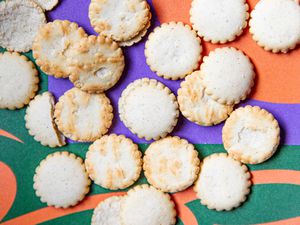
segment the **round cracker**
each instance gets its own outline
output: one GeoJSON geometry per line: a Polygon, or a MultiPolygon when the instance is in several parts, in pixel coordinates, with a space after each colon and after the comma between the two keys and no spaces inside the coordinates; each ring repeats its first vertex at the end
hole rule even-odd
{"type": "Polygon", "coordinates": [[[40,201],[47,203],[48,206],[53,206],[57,208],[67,208],[75,205],[79,203],[85,196],[89,191],[89,187],[91,183],[85,170],[82,159],[78,157],[71,153],[65,151],[63,152],[56,152],[47,156],[44,160],[41,161],[39,165],[36,169],[35,174],[33,179],[34,183],[33,186],[37,196],[40,197],[40,201]]]}
{"type": "Polygon", "coordinates": [[[224,210],[228,211],[241,205],[245,200],[250,191],[251,182],[250,179],[250,174],[247,167],[239,162],[230,157],[224,153],[217,154],[213,154],[205,158],[202,163],[200,172],[198,180],[196,182],[194,189],[196,193],[198,198],[201,200],[201,204],[206,205],[210,209],[214,209],[218,211],[224,210]]]}
{"type": "Polygon", "coordinates": [[[165,78],[175,80],[183,78],[198,68],[201,57],[202,48],[200,40],[197,36],[195,31],[193,31],[189,25],[185,25],[181,22],[172,22],[168,23],[165,23],[155,29],[149,36],[145,46],[145,50],[146,62],[150,66],[151,70],[157,73],[157,75],[165,78]]]}
{"type": "Polygon", "coordinates": [[[66,144],[64,136],[57,130],[57,126],[54,122],[54,99],[53,95],[49,92],[44,92],[44,93],[35,97],[30,103],[26,110],[25,121],[25,125],[28,130],[30,135],[34,137],[34,139],[42,144],[42,145],[52,147],[60,147],[66,144]]]}
{"type": "Polygon", "coordinates": [[[199,171],[199,167],[200,161],[198,157],[198,153],[195,149],[193,145],[189,143],[184,139],[180,139],[179,137],[167,137],[152,143],[146,150],[145,155],[143,159],[144,163],[143,166],[145,175],[149,183],[160,190],[166,192],[176,192],[184,190],[191,186],[197,178],[199,171]]]}
{"type": "Polygon", "coordinates": [[[249,7],[245,0],[193,0],[190,12],[190,20],[194,28],[198,33],[205,41],[209,41],[213,43],[224,43],[232,41],[236,39],[236,37],[242,34],[243,30],[247,25],[247,20],[249,16],[248,9],[249,11],[249,7]]]}
{"type": "Polygon", "coordinates": [[[70,81],[74,83],[74,85],[84,91],[91,93],[101,93],[107,90],[115,85],[120,79],[124,69],[125,63],[124,56],[121,49],[116,42],[109,38],[101,35],[97,37],[95,36],[91,36],[82,39],[79,43],[77,47],[75,47],[73,56],[69,58],[70,72],[70,81]]]}
{"type": "Polygon", "coordinates": [[[128,85],[126,89],[124,90],[120,99],[119,100],[119,112],[121,121],[135,134],[140,138],[144,138],[147,140],[157,140],[164,137],[173,130],[177,123],[179,114],[178,105],[175,95],[171,91],[171,90],[161,83],[153,79],[143,78],[135,81],[128,85]],[[163,106],[163,110],[161,110],[163,106]]]}
{"type": "Polygon", "coordinates": [[[53,9],[59,2],[59,0],[34,0],[41,8],[48,11],[53,9]]]}
{"type": "Polygon", "coordinates": [[[96,32],[103,35],[110,37],[116,41],[127,41],[138,35],[144,28],[150,20],[150,10],[146,0],[125,0],[121,1],[117,0],[104,1],[92,0],[89,9],[89,15],[90,21],[96,32]]]}
{"type": "Polygon", "coordinates": [[[181,113],[189,120],[199,125],[206,126],[210,126],[218,124],[227,119],[230,114],[233,110],[234,105],[228,105],[222,104],[216,101],[210,96],[205,93],[205,89],[201,83],[201,71],[195,71],[184,79],[186,80],[181,83],[181,87],[178,91],[178,101],[181,113]]]}
{"type": "Polygon", "coordinates": [[[91,225],[122,225],[121,222],[120,214],[121,208],[121,202],[123,198],[123,197],[116,196],[112,196],[99,203],[93,212],[92,220],[91,225]]]}
{"type": "Polygon", "coordinates": [[[254,70],[253,65],[248,57],[242,51],[232,47],[225,47],[223,48],[218,48],[213,51],[207,56],[203,58],[203,62],[201,65],[201,82],[205,88],[205,92],[209,95],[215,100],[222,104],[230,105],[239,103],[242,100],[246,99],[250,92],[254,84],[255,73],[254,70]]]}
{"type": "Polygon", "coordinates": [[[43,11],[37,4],[30,0],[10,0],[0,2],[0,35],[1,37],[0,42],[0,46],[4,47],[11,51],[26,52],[31,50],[34,39],[38,32],[41,26],[46,23],[46,18],[43,11]]]}
{"type": "Polygon", "coordinates": [[[110,101],[105,94],[89,94],[77,88],[73,88],[68,91],[64,93],[64,95],[60,97],[58,102],[55,107],[55,111],[54,114],[56,119],[55,120],[59,130],[67,137],[77,141],[86,142],[91,142],[96,140],[106,134],[112,123],[113,115],[112,111],[113,111],[110,101]]]}
{"type": "Polygon", "coordinates": [[[33,51],[33,55],[36,60],[37,65],[48,75],[52,75],[58,78],[65,78],[69,76],[70,70],[68,62],[70,61],[66,60],[74,55],[74,46],[83,38],[87,36],[84,30],[75,23],[65,20],[55,20],[54,22],[50,22],[46,24],[40,29],[38,34],[35,39],[32,49],[33,51]]]}
{"type": "Polygon", "coordinates": [[[151,186],[144,184],[146,185],[139,185],[128,191],[127,195],[123,199],[121,203],[121,217],[122,225],[159,225],[174,225],[176,222],[176,213],[174,204],[169,195],[158,190],[151,186]]]}
{"type": "Polygon", "coordinates": [[[256,5],[254,9],[251,13],[251,19],[249,23],[250,28],[249,30],[252,35],[253,39],[262,47],[266,50],[275,53],[281,52],[285,53],[292,49],[294,49],[300,41],[300,7],[298,1],[292,0],[260,0],[256,5]]]}
{"type": "Polygon", "coordinates": [[[139,177],[141,172],[142,164],[142,153],[138,150],[138,146],[129,139],[122,135],[118,136],[114,134],[110,135],[107,135],[94,142],[90,147],[86,155],[86,160],[85,162],[86,168],[91,179],[97,184],[105,188],[112,190],[123,189],[128,187],[134,183],[139,177]]]}
{"type": "Polygon", "coordinates": [[[247,106],[245,107],[241,107],[234,111],[227,120],[223,128],[222,135],[224,146],[230,156],[244,163],[257,164],[265,161],[271,157],[276,151],[280,141],[280,129],[277,121],[272,114],[267,111],[256,106],[247,106]]]}
{"type": "Polygon", "coordinates": [[[14,52],[5,52],[0,54],[0,91],[0,108],[3,109],[7,108],[11,110],[16,109],[22,108],[24,105],[28,104],[30,100],[34,97],[38,89],[38,85],[39,81],[38,72],[35,67],[33,63],[24,56],[14,52]]]}

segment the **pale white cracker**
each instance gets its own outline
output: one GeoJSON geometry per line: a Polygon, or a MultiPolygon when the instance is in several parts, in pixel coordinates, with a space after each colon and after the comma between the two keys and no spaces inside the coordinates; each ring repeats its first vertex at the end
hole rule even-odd
{"type": "Polygon", "coordinates": [[[90,21],[96,32],[103,35],[110,37],[116,41],[127,41],[138,35],[144,28],[150,20],[150,10],[146,0],[125,0],[121,1],[117,0],[104,1],[100,0],[92,0],[89,9],[89,17],[90,21]]]}
{"type": "Polygon", "coordinates": [[[122,225],[158,225],[174,225],[176,222],[176,213],[174,204],[169,195],[158,190],[151,186],[147,185],[139,185],[128,191],[127,195],[123,199],[121,203],[121,219],[122,225]]]}
{"type": "Polygon", "coordinates": [[[184,190],[193,184],[197,178],[199,171],[199,167],[200,161],[198,157],[198,153],[195,149],[194,146],[184,139],[179,139],[181,138],[174,136],[176,137],[168,137],[164,138],[152,143],[146,150],[145,155],[143,159],[144,163],[143,166],[145,175],[149,183],[160,190],[166,192],[176,192],[184,190]]]}
{"type": "Polygon", "coordinates": [[[55,107],[55,120],[59,130],[67,137],[77,141],[88,142],[95,141],[106,133],[110,127],[112,123],[113,115],[112,111],[113,111],[110,101],[105,94],[89,94],[77,88],[72,88],[63,95],[59,100],[55,107]]]}
{"type": "Polygon", "coordinates": [[[54,121],[54,108],[55,104],[53,95],[49,92],[44,92],[44,93],[35,97],[30,103],[26,111],[25,120],[26,124],[25,125],[29,132],[29,134],[33,136],[35,140],[39,142],[43,145],[51,147],[59,147],[65,145],[65,139],[63,135],[57,130],[57,127],[54,121]]]}
{"type": "Polygon", "coordinates": [[[89,187],[91,183],[86,172],[82,159],[78,157],[71,153],[65,151],[63,152],[56,152],[47,156],[44,160],[41,161],[39,165],[36,169],[35,174],[33,179],[34,183],[33,186],[37,196],[39,196],[41,201],[47,203],[48,206],[67,208],[75,205],[82,200],[89,191],[89,187]]]}
{"type": "Polygon", "coordinates": [[[41,8],[48,11],[53,9],[59,2],[59,0],[34,0],[41,8]]]}
{"type": "Polygon", "coordinates": [[[120,99],[119,100],[119,112],[121,121],[135,134],[140,138],[144,138],[147,140],[163,138],[169,133],[171,132],[177,123],[179,114],[178,105],[175,95],[171,91],[171,90],[158,81],[153,79],[143,78],[135,81],[128,85],[126,89],[124,90],[120,99]]]}
{"type": "Polygon", "coordinates": [[[77,24],[66,20],[55,20],[54,22],[50,22],[44,25],[39,31],[36,37],[32,47],[33,55],[36,60],[36,62],[45,73],[59,78],[64,77],[62,78],[68,77],[70,72],[69,69],[68,61],[67,59],[74,55],[74,46],[83,38],[87,36],[86,32],[81,28],[79,28],[77,24]]]}
{"type": "Polygon", "coordinates": [[[112,87],[117,83],[121,76],[123,72],[125,65],[124,56],[121,49],[116,42],[109,38],[101,35],[97,36],[91,36],[82,39],[74,49],[74,54],[69,58],[70,72],[70,81],[74,83],[74,85],[84,91],[91,93],[100,93],[107,90],[112,87]]]}
{"type": "Polygon", "coordinates": [[[263,162],[270,158],[276,151],[280,141],[280,129],[277,121],[272,114],[267,111],[256,106],[248,106],[244,107],[241,107],[234,111],[227,120],[223,128],[222,135],[224,146],[229,155],[242,162],[245,163],[255,164],[263,162]]]}
{"type": "Polygon", "coordinates": [[[247,25],[247,20],[249,16],[248,9],[249,11],[249,7],[245,0],[193,0],[190,12],[190,20],[192,24],[194,29],[198,31],[199,36],[203,37],[205,41],[209,41],[213,43],[224,43],[235,40],[237,36],[241,35],[244,29],[247,25]]]}
{"type": "Polygon", "coordinates": [[[142,153],[138,150],[138,146],[129,139],[122,135],[110,134],[112,135],[107,135],[94,142],[90,147],[86,155],[86,159],[85,163],[87,171],[91,179],[97,184],[105,188],[113,190],[122,189],[126,188],[133,184],[139,177],[141,172],[142,166],[142,153]]]}
{"type": "Polygon", "coordinates": [[[177,80],[184,77],[192,72],[197,68],[198,68],[201,57],[202,48],[200,40],[197,36],[196,32],[192,30],[189,25],[185,25],[181,22],[172,22],[168,23],[165,23],[155,29],[148,37],[148,39],[145,45],[145,50],[146,62],[150,67],[152,71],[156,72],[158,76],[161,76],[167,79],[177,80]]]}
{"type": "Polygon", "coordinates": [[[6,1],[0,1],[0,46],[6,48],[11,51],[26,52],[31,50],[34,39],[38,32],[41,26],[46,23],[46,19],[43,10],[34,2],[30,0],[6,0],[6,1]]]}
{"type": "Polygon", "coordinates": [[[298,0],[260,0],[256,5],[254,9],[251,13],[251,18],[249,24],[250,28],[249,30],[252,35],[253,39],[257,42],[259,46],[263,47],[265,50],[275,52],[273,53],[281,52],[285,53],[291,49],[294,49],[300,41],[300,6],[298,0]]]}
{"type": "Polygon", "coordinates": [[[195,71],[184,79],[186,80],[181,83],[181,87],[178,91],[178,101],[181,113],[189,120],[203,126],[210,126],[218,124],[227,119],[229,115],[233,110],[233,105],[228,105],[222,104],[216,101],[210,96],[205,93],[205,89],[201,83],[201,71],[195,71]]]}
{"type": "Polygon", "coordinates": [[[0,108],[6,108],[12,110],[17,108],[21,108],[29,102],[35,95],[38,89],[38,85],[39,81],[38,73],[33,63],[24,56],[14,52],[5,52],[0,54],[0,108]]]}
{"type": "Polygon", "coordinates": [[[251,182],[250,179],[250,174],[247,167],[239,162],[230,157],[224,153],[220,153],[218,154],[213,154],[205,158],[202,163],[199,176],[194,188],[198,198],[200,198],[201,204],[206,205],[210,209],[214,209],[218,211],[226,210],[228,211],[241,205],[245,200],[250,191],[251,182]]]}
{"type": "Polygon", "coordinates": [[[251,91],[254,84],[255,74],[254,70],[253,65],[248,57],[241,51],[232,47],[226,47],[222,48],[218,48],[213,51],[207,56],[203,58],[203,62],[201,65],[201,75],[202,83],[205,88],[205,92],[209,95],[215,100],[222,104],[230,105],[239,103],[240,101],[245,99],[251,91]]]}
{"type": "Polygon", "coordinates": [[[123,198],[124,197],[116,196],[112,196],[99,203],[93,212],[92,220],[91,225],[122,225],[121,222],[120,214],[121,208],[121,202],[123,198]]]}

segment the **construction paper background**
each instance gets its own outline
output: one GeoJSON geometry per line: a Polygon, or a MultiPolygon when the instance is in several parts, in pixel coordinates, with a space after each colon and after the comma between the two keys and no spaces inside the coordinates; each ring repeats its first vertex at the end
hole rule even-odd
{"type": "MultiPolygon", "coordinates": [[[[278,225],[295,225],[300,224],[300,116],[300,51],[299,47],[295,50],[288,54],[273,54],[265,51],[257,46],[246,29],[242,36],[235,41],[227,45],[214,45],[202,42],[204,49],[203,55],[207,55],[209,51],[217,47],[234,46],[246,52],[250,57],[256,67],[257,77],[255,89],[249,99],[241,104],[258,105],[272,112],[279,122],[281,127],[281,145],[276,154],[268,161],[259,165],[249,166],[254,184],[247,202],[237,209],[230,212],[215,212],[202,206],[191,189],[172,195],[178,211],[178,224],[193,225],[208,225],[219,224],[242,225],[255,224],[278,225]]],[[[0,225],[31,225],[35,224],[52,225],[78,225],[89,224],[93,208],[102,200],[109,196],[123,194],[127,191],[112,192],[93,184],[90,195],[78,206],[65,210],[48,207],[39,201],[32,188],[34,171],[39,162],[49,154],[58,151],[66,150],[74,153],[84,158],[89,145],[88,143],[71,143],[63,148],[52,149],[45,147],[34,141],[25,128],[24,119],[25,109],[14,111],[0,110],[0,225]]],[[[126,70],[120,82],[111,90],[107,93],[114,106],[115,115],[114,124],[109,133],[125,134],[139,144],[141,150],[145,151],[148,145],[145,140],[139,139],[128,131],[120,121],[117,114],[117,101],[122,91],[129,83],[138,78],[147,77],[158,79],[176,93],[181,81],[169,81],[160,78],[153,73],[146,64],[143,51],[146,37],[142,42],[124,50],[126,61],[126,70]]],[[[193,143],[199,152],[201,158],[216,152],[225,152],[221,139],[222,124],[214,127],[202,127],[194,124],[181,117],[173,134],[187,139],[193,143]]],[[[190,0],[154,0],[149,2],[153,16],[152,26],[150,30],[162,23],[174,20],[189,23],[189,16],[190,0]]],[[[61,4],[48,14],[48,20],[65,19],[79,23],[89,34],[95,34],[89,23],[88,14],[89,0],[61,0],[61,4]]],[[[49,90],[54,93],[57,98],[73,86],[67,79],[56,79],[46,75],[40,71],[41,82],[40,93],[49,90]]],[[[252,9],[258,1],[256,0],[247,1],[252,9]]],[[[142,175],[138,183],[146,183],[146,179],[142,175]]],[[[34,61],[31,52],[24,54],[34,61]]]]}

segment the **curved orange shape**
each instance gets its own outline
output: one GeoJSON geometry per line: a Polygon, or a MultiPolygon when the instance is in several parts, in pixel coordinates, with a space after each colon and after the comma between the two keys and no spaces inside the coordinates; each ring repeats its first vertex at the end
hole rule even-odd
{"type": "MultiPolygon", "coordinates": [[[[299,90],[300,82],[300,65],[299,61],[300,55],[300,47],[287,54],[275,54],[265,51],[255,43],[252,39],[248,29],[246,29],[240,38],[230,44],[214,45],[207,42],[202,42],[204,49],[204,54],[207,55],[209,51],[219,47],[232,46],[243,50],[251,59],[255,66],[257,74],[256,86],[251,98],[263,101],[277,103],[300,103],[300,94],[299,90]]],[[[191,0],[153,0],[153,4],[157,15],[161,23],[173,21],[181,21],[189,23],[189,11],[191,3],[191,0]]],[[[248,0],[251,10],[259,0],[248,0]]]]}
{"type": "Polygon", "coordinates": [[[0,221],[3,219],[10,209],[14,202],[17,190],[17,185],[16,178],[13,172],[9,166],[4,163],[0,161],[0,211],[0,221]]]}
{"type": "Polygon", "coordinates": [[[192,188],[187,189],[187,190],[173,194],[172,195],[174,201],[175,201],[177,209],[178,215],[178,216],[184,224],[189,225],[199,225],[195,216],[192,212],[185,204],[196,199],[196,195],[192,188]]]}
{"type": "Polygon", "coordinates": [[[116,193],[112,193],[100,194],[92,196],[87,197],[85,200],[78,205],[77,206],[65,209],[60,209],[62,208],[57,209],[53,207],[47,207],[28,213],[10,220],[5,222],[1,223],[1,225],[14,225],[18,224],[27,225],[33,225],[37,224],[53,219],[74,213],[92,209],[96,207],[99,202],[102,201],[107,198],[113,196],[123,195],[126,193],[122,192],[118,192],[116,193]]]}
{"type": "Polygon", "coordinates": [[[0,136],[2,136],[6,137],[10,139],[12,139],[21,143],[25,143],[24,142],[15,136],[8,132],[4,130],[0,129],[0,136]]]}

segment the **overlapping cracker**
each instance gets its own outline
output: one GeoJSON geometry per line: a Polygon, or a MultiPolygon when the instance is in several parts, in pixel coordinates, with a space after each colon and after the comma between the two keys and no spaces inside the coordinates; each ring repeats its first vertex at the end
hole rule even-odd
{"type": "Polygon", "coordinates": [[[140,138],[144,138],[147,140],[157,140],[164,137],[173,130],[177,123],[179,114],[178,105],[175,95],[171,91],[171,90],[158,81],[153,79],[143,78],[144,79],[139,79],[128,85],[126,89],[124,90],[120,99],[119,100],[119,112],[121,120],[130,131],[137,135],[140,138]]]}
{"type": "Polygon", "coordinates": [[[60,147],[66,144],[64,136],[58,131],[55,123],[54,122],[54,97],[50,92],[46,92],[41,95],[36,96],[30,103],[26,110],[25,121],[25,125],[29,132],[29,134],[33,136],[35,140],[39,142],[43,145],[51,147],[60,147]]]}
{"type": "Polygon", "coordinates": [[[222,104],[216,101],[211,97],[205,93],[205,89],[201,83],[201,75],[200,71],[194,71],[191,75],[187,76],[183,82],[181,83],[181,87],[178,91],[178,101],[180,108],[181,113],[189,120],[203,126],[210,126],[218,124],[227,119],[230,114],[233,110],[234,105],[228,105],[222,104]]]}
{"type": "Polygon", "coordinates": [[[116,42],[109,38],[99,35],[98,37],[94,36],[90,36],[82,39],[74,49],[74,54],[68,59],[70,68],[70,75],[69,79],[74,83],[74,85],[84,91],[91,93],[101,93],[107,90],[112,87],[117,83],[121,76],[123,72],[125,65],[124,56],[121,49],[116,42]]]}
{"type": "Polygon", "coordinates": [[[254,84],[255,74],[253,65],[248,57],[242,51],[232,47],[226,47],[222,48],[218,48],[213,51],[211,51],[209,55],[203,58],[203,62],[201,65],[201,82],[205,89],[206,94],[210,95],[212,98],[220,103],[229,105],[236,104],[245,99],[249,94],[254,84]]]}
{"type": "Polygon", "coordinates": [[[4,109],[4,108],[12,110],[21,108],[29,102],[35,95],[38,89],[38,85],[39,81],[38,72],[35,67],[33,63],[26,58],[26,57],[15,52],[5,52],[0,54],[0,88],[0,108],[4,109]]]}
{"type": "Polygon", "coordinates": [[[151,17],[150,14],[150,10],[146,0],[126,0],[122,1],[114,0],[106,1],[92,0],[89,9],[89,15],[90,21],[96,32],[103,35],[110,37],[114,40],[119,42],[123,41],[127,41],[135,37],[145,28],[151,17]]]}
{"type": "Polygon", "coordinates": [[[113,111],[110,101],[104,94],[89,94],[77,88],[72,88],[71,90],[67,91],[64,95],[60,97],[59,101],[56,105],[54,114],[56,119],[55,120],[59,130],[67,137],[77,141],[86,142],[91,142],[96,140],[106,134],[112,123],[113,115],[112,111],[113,111]]]}
{"type": "Polygon", "coordinates": [[[48,206],[53,206],[56,208],[67,208],[75,205],[79,203],[85,196],[89,191],[89,187],[91,183],[86,172],[82,159],[71,153],[65,151],[63,152],[56,152],[47,156],[44,160],[41,161],[39,165],[36,169],[35,174],[33,179],[34,183],[33,185],[36,195],[41,198],[39,199],[43,202],[47,203],[48,206]]]}
{"type": "Polygon", "coordinates": [[[36,62],[45,73],[49,75],[52,75],[58,78],[65,78],[69,76],[70,72],[69,64],[67,59],[74,55],[74,46],[83,38],[87,36],[84,30],[75,23],[65,20],[55,20],[54,22],[50,22],[44,25],[40,30],[34,41],[32,49],[33,51],[33,55],[36,60],[36,62]]]}
{"type": "Polygon", "coordinates": [[[41,8],[47,11],[52,10],[59,2],[59,0],[34,0],[41,8]]]}
{"type": "Polygon", "coordinates": [[[230,156],[244,163],[255,164],[263,162],[270,158],[276,151],[280,141],[280,129],[277,121],[272,114],[257,106],[248,106],[244,107],[241,107],[234,111],[227,120],[223,128],[222,135],[224,146],[230,156]]]}

